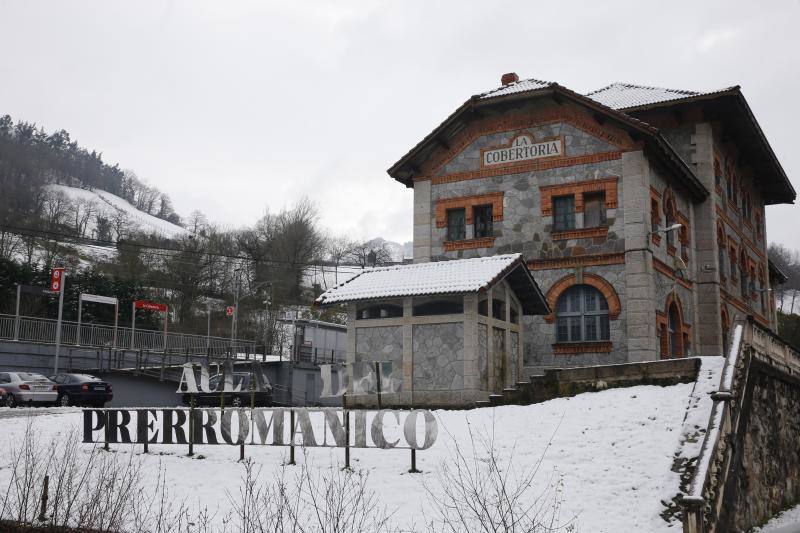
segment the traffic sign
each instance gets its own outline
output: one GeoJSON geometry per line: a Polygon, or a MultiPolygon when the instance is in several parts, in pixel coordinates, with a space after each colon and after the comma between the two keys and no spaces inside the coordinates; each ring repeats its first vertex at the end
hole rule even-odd
{"type": "Polygon", "coordinates": [[[168,309],[167,305],[162,303],[158,303],[142,300],[135,300],[134,303],[134,309],[142,309],[162,312],[166,313],[168,309]]]}
{"type": "Polygon", "coordinates": [[[234,315],[234,306],[227,306],[226,311],[226,315],[230,317],[234,315]]]}
{"type": "Polygon", "coordinates": [[[63,280],[65,268],[61,267],[56,267],[51,272],[51,278],[50,289],[54,292],[61,292],[63,285],[63,280]]]}

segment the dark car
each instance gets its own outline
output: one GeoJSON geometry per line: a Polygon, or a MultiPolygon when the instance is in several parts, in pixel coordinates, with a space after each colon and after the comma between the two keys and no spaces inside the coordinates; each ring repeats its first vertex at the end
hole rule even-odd
{"type": "Polygon", "coordinates": [[[88,405],[96,407],[103,407],[105,403],[113,399],[112,385],[90,374],[66,373],[61,373],[50,377],[58,386],[58,398],[56,403],[61,406],[80,405],[88,405]]]}
{"type": "MultiPolygon", "coordinates": [[[[255,405],[260,407],[272,405],[272,391],[270,387],[263,391],[251,391],[252,373],[237,373],[233,375],[233,386],[239,388],[239,392],[224,392],[224,399],[225,406],[236,407],[249,407],[254,398],[255,405]]],[[[195,406],[220,406],[221,402],[221,392],[212,392],[210,393],[199,393],[195,394],[195,406]]],[[[210,377],[209,382],[209,388],[215,391],[222,378],[221,373],[210,377]]],[[[190,394],[183,394],[182,400],[186,406],[190,404],[190,394]]],[[[185,389],[185,385],[182,385],[182,389],[185,389]]]]}

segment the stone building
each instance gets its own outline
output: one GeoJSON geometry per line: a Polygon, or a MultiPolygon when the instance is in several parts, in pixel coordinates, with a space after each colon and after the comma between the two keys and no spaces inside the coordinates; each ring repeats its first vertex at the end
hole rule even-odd
{"type": "Polygon", "coordinates": [[[317,299],[318,306],[345,304],[348,310],[347,357],[351,378],[347,396],[347,406],[374,406],[377,401],[374,375],[381,374],[381,398],[384,406],[468,406],[506,388],[514,387],[522,374],[522,337],[524,333],[523,317],[549,313],[545,300],[520,253],[442,262],[432,262],[367,269],[350,280],[326,292],[317,299]],[[377,372],[373,372],[375,362],[382,363],[377,372]]]}
{"type": "Polygon", "coordinates": [[[520,252],[545,293],[551,311],[548,315],[525,317],[523,366],[532,374],[551,367],[615,363],[723,353],[732,321],[749,314],[761,325],[774,329],[775,319],[766,249],[765,205],[794,202],[795,192],[738,87],[701,93],[615,83],[582,96],[558,84],[504,74],[499,88],[471,97],[388,170],[391,177],[414,190],[414,262],[431,262],[520,252]]]}

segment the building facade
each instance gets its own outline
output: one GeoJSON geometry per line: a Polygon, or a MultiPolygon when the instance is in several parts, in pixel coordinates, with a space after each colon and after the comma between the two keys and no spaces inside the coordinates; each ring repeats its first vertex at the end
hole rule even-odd
{"type": "Polygon", "coordinates": [[[732,321],[748,314],[763,326],[775,329],[774,303],[769,292],[765,205],[794,202],[795,193],[737,86],[708,94],[615,84],[583,96],[555,83],[519,79],[508,73],[499,88],[472,97],[388,170],[393,178],[414,190],[414,262],[427,262],[521,252],[545,294],[551,311],[548,315],[525,317],[523,360],[525,371],[536,374],[547,368],[642,361],[693,355],[722,355],[732,321]]]}
{"type": "Polygon", "coordinates": [[[466,407],[516,385],[522,374],[522,340],[524,336],[524,318],[550,312],[544,297],[520,253],[442,262],[429,262],[367,269],[344,283],[327,291],[316,300],[317,306],[346,305],[348,313],[347,340],[347,363],[349,374],[346,402],[349,407],[399,406],[466,407]]]}

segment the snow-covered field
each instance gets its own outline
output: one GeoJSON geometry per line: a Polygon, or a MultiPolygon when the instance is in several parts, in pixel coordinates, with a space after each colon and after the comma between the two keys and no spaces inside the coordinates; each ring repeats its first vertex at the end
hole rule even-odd
{"type": "MultiPolygon", "coordinates": [[[[423,522],[423,512],[431,512],[424,485],[437,492],[442,491],[436,474],[458,444],[469,457],[473,446],[471,436],[494,434],[494,445],[503,459],[512,456],[514,472],[540,464],[532,494],[540,494],[559,479],[562,484],[561,522],[572,522],[581,533],[681,531],[680,523],[668,523],[659,515],[680,489],[679,474],[671,470],[675,457],[696,455],[700,444],[685,442],[685,435],[702,436],[712,406],[708,394],[719,385],[722,358],[705,358],[698,382],[665,387],[639,386],[588,393],[529,406],[509,406],[462,411],[434,411],[439,425],[439,440],[429,449],[416,454],[421,474],[409,474],[409,452],[405,450],[354,449],[352,453],[353,467],[369,472],[368,487],[394,515],[393,521],[407,531],[423,522]]],[[[186,457],[186,445],[150,445],[150,455],[143,456],[150,482],[155,484],[159,462],[166,470],[167,486],[192,505],[219,510],[220,517],[229,509],[228,494],[237,494],[244,471],[237,446],[196,446],[203,459],[186,457]]],[[[56,409],[51,413],[33,418],[33,424],[41,438],[56,437],[82,424],[80,411],[56,409]]],[[[261,468],[262,481],[276,478],[288,453],[286,448],[247,446],[246,452],[261,468]]],[[[315,448],[297,456],[317,472],[343,466],[344,450],[315,448]]],[[[0,449],[8,450],[22,439],[26,428],[26,417],[5,418],[12,413],[0,408],[0,449]]],[[[0,489],[4,491],[10,477],[7,452],[0,455],[0,489]]],[[[112,445],[118,453],[141,453],[141,446],[112,445]]]]}
{"type": "MultiPolygon", "coordinates": [[[[48,186],[49,190],[63,193],[73,201],[84,201],[92,203],[97,213],[112,220],[119,213],[126,217],[129,222],[129,228],[170,238],[181,236],[189,233],[186,229],[141,211],[137,209],[127,201],[111,193],[98,189],[90,190],[66,186],[66,185],[53,184],[48,186]]],[[[96,225],[93,218],[89,223],[87,234],[91,235],[96,225]]]]}

